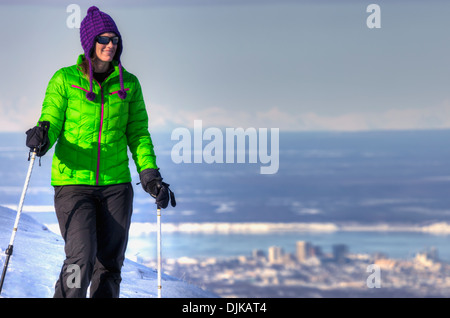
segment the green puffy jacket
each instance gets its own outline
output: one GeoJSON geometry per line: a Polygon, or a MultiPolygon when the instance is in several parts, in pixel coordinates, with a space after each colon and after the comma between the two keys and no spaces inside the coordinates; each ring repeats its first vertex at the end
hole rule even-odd
{"type": "Polygon", "coordinates": [[[47,88],[39,121],[50,121],[49,139],[51,148],[57,141],[52,164],[51,185],[106,185],[131,182],[127,145],[129,148],[139,173],[143,170],[149,168],[157,168],[155,155],[151,138],[148,129],[148,117],[138,79],[123,68],[123,76],[124,86],[127,92],[127,96],[124,100],[120,99],[117,93],[120,89],[118,64],[113,60],[114,72],[100,85],[97,81],[93,80],[93,91],[96,95],[95,100],[91,102],[86,97],[86,93],[89,89],[89,82],[79,66],[85,55],[80,55],[76,65],[63,68],[57,71],[51,79],[47,88]]]}

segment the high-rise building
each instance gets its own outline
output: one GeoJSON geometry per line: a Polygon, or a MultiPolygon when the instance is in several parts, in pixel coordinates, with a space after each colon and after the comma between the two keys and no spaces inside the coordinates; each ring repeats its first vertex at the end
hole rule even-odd
{"type": "Polygon", "coordinates": [[[268,261],[271,263],[276,263],[278,264],[283,262],[283,250],[281,247],[275,246],[270,246],[268,250],[268,261]]]}
{"type": "Polygon", "coordinates": [[[304,241],[297,241],[296,246],[296,257],[298,262],[304,262],[308,259],[307,258],[311,257],[315,255],[315,251],[314,247],[311,243],[304,241]]]}
{"type": "Polygon", "coordinates": [[[348,246],[344,244],[335,244],[337,245],[333,245],[332,250],[333,248],[333,257],[336,262],[340,263],[344,263],[346,260],[346,256],[348,252],[348,246]]]}
{"type": "Polygon", "coordinates": [[[256,249],[252,251],[252,255],[254,259],[260,259],[265,258],[265,254],[264,251],[257,249],[256,249]]]}

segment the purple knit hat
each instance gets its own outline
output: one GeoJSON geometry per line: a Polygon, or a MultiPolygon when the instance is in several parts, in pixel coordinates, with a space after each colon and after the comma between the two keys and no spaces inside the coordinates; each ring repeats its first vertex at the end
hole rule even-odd
{"type": "Polygon", "coordinates": [[[106,32],[113,32],[119,37],[119,41],[114,58],[119,63],[120,85],[121,88],[118,94],[121,99],[125,99],[127,95],[125,89],[124,89],[122,69],[120,58],[122,51],[122,39],[118,29],[113,19],[107,14],[101,11],[96,6],[92,6],[88,9],[86,17],[82,21],[80,27],[80,34],[81,44],[85,54],[85,58],[89,61],[90,83],[90,87],[89,91],[86,95],[87,99],[91,101],[95,100],[95,94],[93,91],[92,83],[93,77],[93,69],[91,59],[91,55],[95,45],[95,37],[106,32]]]}

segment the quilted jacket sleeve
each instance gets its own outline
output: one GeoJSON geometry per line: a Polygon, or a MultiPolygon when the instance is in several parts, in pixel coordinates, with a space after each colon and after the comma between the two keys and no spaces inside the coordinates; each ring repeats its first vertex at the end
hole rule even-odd
{"type": "Polygon", "coordinates": [[[148,130],[148,116],[145,105],[140,84],[136,77],[134,77],[135,84],[134,91],[132,95],[132,99],[129,105],[129,114],[127,128],[126,132],[128,145],[130,150],[139,174],[143,170],[150,168],[157,169],[156,158],[153,145],[150,134],[148,130]]]}
{"type": "Polygon", "coordinates": [[[50,121],[50,127],[48,135],[50,142],[50,149],[54,144],[59,136],[64,123],[65,113],[67,106],[67,95],[65,87],[65,77],[63,69],[59,69],[53,76],[49,82],[45,95],[42,108],[41,115],[39,121],[50,121]]]}

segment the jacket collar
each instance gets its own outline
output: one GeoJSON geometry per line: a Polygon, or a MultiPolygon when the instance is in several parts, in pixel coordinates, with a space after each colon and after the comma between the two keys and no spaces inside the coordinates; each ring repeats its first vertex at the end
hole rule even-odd
{"type": "MultiPolygon", "coordinates": [[[[113,78],[111,77],[119,76],[119,63],[115,60],[114,60],[111,62],[114,68],[114,71],[110,74],[108,78],[113,78]]],[[[77,63],[76,63],[78,71],[82,71],[81,67],[80,66],[85,59],[85,54],[80,54],[77,59],[77,63]]],[[[125,72],[125,69],[122,65],[122,68],[125,72]]]]}

